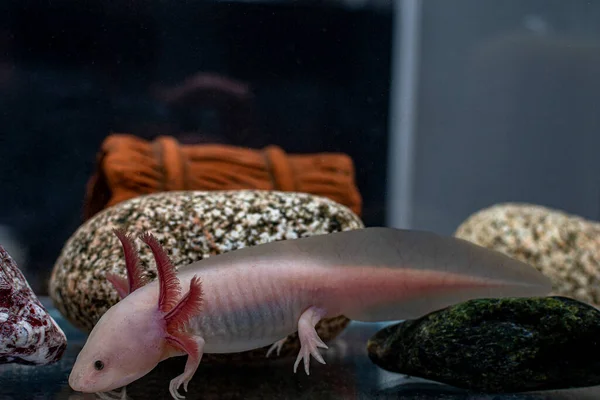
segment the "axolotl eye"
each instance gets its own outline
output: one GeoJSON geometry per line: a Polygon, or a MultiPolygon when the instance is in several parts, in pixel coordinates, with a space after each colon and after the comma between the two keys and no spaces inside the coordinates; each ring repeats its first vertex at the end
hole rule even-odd
{"type": "Polygon", "coordinates": [[[104,367],[104,363],[100,360],[96,360],[94,363],[94,368],[99,371],[103,369],[104,367]]]}

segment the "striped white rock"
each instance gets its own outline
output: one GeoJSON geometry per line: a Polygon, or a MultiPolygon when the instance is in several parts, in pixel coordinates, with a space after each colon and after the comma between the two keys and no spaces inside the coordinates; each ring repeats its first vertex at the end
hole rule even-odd
{"type": "Polygon", "coordinates": [[[2,246],[0,246],[0,364],[13,363],[31,365],[47,365],[60,360],[66,348],[67,342],[65,334],[43,306],[32,290],[29,284],[15,262],[2,246]]]}

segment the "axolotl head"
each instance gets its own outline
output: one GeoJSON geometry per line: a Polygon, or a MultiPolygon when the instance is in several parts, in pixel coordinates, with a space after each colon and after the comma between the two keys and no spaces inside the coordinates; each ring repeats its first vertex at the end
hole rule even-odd
{"type": "Polygon", "coordinates": [[[125,386],[147,374],[159,363],[165,354],[166,345],[165,334],[165,326],[163,317],[156,307],[132,312],[135,308],[129,302],[123,301],[110,308],[101,318],[91,332],[83,348],[77,357],[69,378],[69,384],[73,390],[90,393],[107,392],[125,386]]]}
{"type": "Polygon", "coordinates": [[[164,250],[152,235],[146,234],[140,238],[149,245],[155,258],[158,275],[158,282],[149,283],[143,279],[138,263],[139,259],[132,239],[120,231],[114,231],[124,247],[127,275],[127,279],[113,274],[107,274],[106,278],[115,288],[121,299],[103,314],[90,333],[84,346],[78,355],[69,377],[69,384],[73,390],[88,393],[109,392],[125,386],[150,372],[161,361],[169,357],[186,354],[185,335],[179,328],[188,324],[190,318],[195,315],[202,302],[202,289],[199,279],[195,277],[191,280],[189,292],[182,296],[180,283],[175,270],[164,250]]]}

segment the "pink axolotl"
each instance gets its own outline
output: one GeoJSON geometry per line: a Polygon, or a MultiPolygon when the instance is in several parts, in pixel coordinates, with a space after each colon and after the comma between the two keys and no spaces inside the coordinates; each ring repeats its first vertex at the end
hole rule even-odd
{"type": "Polygon", "coordinates": [[[102,316],[91,332],[73,367],[68,381],[73,390],[85,392],[107,392],[125,386],[147,374],[161,361],[171,357],[188,355],[184,371],[170,382],[170,393],[174,399],[185,398],[178,391],[182,384],[186,392],[204,353],[240,352],[271,345],[268,352],[279,351],[286,337],[298,330],[301,347],[293,368],[295,373],[301,360],[308,375],[310,356],[325,364],[318,348],[328,348],[316,334],[315,326],[320,319],[344,315],[353,320],[370,322],[411,319],[472,298],[545,296],[552,290],[551,281],[533,267],[496,252],[457,238],[440,236],[432,233],[385,228],[367,228],[289,240],[284,240],[248,247],[205,259],[180,268],[176,271],[157,239],[146,232],[140,239],[153,251],[159,279],[149,283],[142,281],[133,239],[121,232],[116,233],[124,249],[128,279],[112,275],[108,276],[122,298],[102,316]]]}

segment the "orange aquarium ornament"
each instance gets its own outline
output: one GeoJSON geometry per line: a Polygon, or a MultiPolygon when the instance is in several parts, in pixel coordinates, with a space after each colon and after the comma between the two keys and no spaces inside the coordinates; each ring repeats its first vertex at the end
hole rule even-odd
{"type": "Polygon", "coordinates": [[[273,190],[291,192],[302,192],[325,197],[344,205],[360,216],[362,205],[362,199],[355,182],[354,161],[347,155],[339,153],[288,154],[278,146],[271,146],[261,149],[255,149],[219,144],[182,145],[172,136],[161,136],[151,141],[127,134],[113,134],[106,138],[97,157],[96,170],[88,181],[83,215],[87,220],[103,209],[137,196],[166,191],[191,190],[209,191],[214,190],[273,190]]]}

